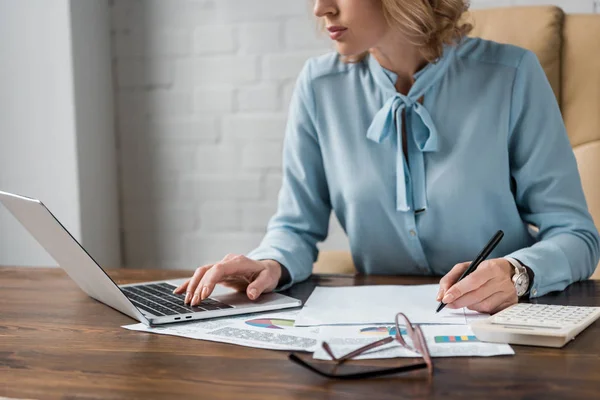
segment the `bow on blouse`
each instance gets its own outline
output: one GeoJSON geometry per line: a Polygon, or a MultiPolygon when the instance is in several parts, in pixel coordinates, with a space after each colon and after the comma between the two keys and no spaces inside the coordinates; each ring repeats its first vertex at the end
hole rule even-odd
{"type": "Polygon", "coordinates": [[[423,152],[438,152],[438,132],[427,109],[418,102],[414,102],[406,97],[397,93],[386,101],[383,107],[376,115],[367,132],[367,138],[379,143],[386,138],[395,130],[397,139],[396,178],[396,208],[400,211],[409,211],[411,207],[417,210],[426,209],[427,205],[426,196],[424,162],[423,152]],[[403,152],[403,113],[405,113],[407,125],[406,131],[407,135],[408,171],[403,152]]]}
{"type": "Polygon", "coordinates": [[[367,132],[367,138],[379,144],[390,135],[395,134],[397,139],[396,178],[396,207],[397,211],[423,210],[427,207],[424,156],[425,152],[435,152],[439,150],[438,132],[428,110],[418,101],[430,87],[442,77],[447,69],[454,48],[448,47],[439,61],[435,64],[429,64],[425,69],[418,73],[418,78],[406,97],[395,90],[396,75],[391,72],[384,70],[377,62],[373,56],[369,56],[369,65],[375,81],[380,87],[387,98],[383,106],[376,114],[367,132]],[[408,166],[403,153],[403,134],[407,135],[408,166]],[[403,113],[406,126],[403,131],[403,113]]]}

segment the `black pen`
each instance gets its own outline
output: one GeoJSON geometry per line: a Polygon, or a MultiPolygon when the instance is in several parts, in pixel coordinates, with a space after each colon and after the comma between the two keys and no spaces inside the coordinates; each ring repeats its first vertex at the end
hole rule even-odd
{"type": "MultiPolygon", "coordinates": [[[[504,235],[503,230],[498,230],[496,233],[486,245],[475,259],[471,263],[469,266],[463,273],[457,281],[457,283],[473,272],[478,266],[481,262],[485,260],[501,240],[504,235]]],[[[446,305],[446,304],[440,301],[440,303],[436,311],[436,313],[442,310],[446,305]]]]}

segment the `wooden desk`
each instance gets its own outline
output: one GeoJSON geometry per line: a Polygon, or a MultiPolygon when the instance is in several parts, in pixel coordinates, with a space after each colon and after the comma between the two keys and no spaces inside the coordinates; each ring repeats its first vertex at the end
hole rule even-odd
{"type": "MultiPolygon", "coordinates": [[[[516,356],[435,359],[435,377],[429,382],[419,373],[362,381],[331,381],[312,374],[287,360],[287,353],[131,331],[119,327],[133,320],[89,298],[59,269],[0,268],[0,396],[37,399],[58,398],[131,398],[284,399],[389,399],[435,397],[441,398],[498,399],[600,398],[600,325],[598,321],[563,349],[552,349],[514,346],[516,356]]],[[[288,294],[305,300],[316,284],[330,286],[362,284],[419,284],[435,282],[432,278],[317,276],[291,289],[288,294]]],[[[542,303],[600,306],[600,281],[576,283],[562,293],[550,295],[538,300],[542,303]]],[[[114,270],[109,273],[119,283],[186,277],[187,271],[114,270]]],[[[408,360],[386,360],[391,363],[412,362],[408,360]]]]}

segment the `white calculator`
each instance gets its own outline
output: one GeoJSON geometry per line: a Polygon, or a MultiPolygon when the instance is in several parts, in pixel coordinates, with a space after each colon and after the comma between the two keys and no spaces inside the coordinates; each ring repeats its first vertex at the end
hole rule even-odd
{"type": "Polygon", "coordinates": [[[477,321],[471,324],[472,331],[480,341],[561,348],[600,317],[600,307],[586,307],[551,305],[520,303],[510,307],[484,320],[477,321]]]}

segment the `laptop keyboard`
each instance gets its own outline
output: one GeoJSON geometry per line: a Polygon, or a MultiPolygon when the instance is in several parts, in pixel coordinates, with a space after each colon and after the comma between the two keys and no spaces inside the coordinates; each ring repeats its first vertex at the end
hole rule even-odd
{"type": "Polygon", "coordinates": [[[121,287],[121,289],[128,298],[135,306],[142,310],[158,316],[163,316],[183,314],[232,308],[233,307],[224,303],[208,298],[204,300],[196,306],[190,306],[184,304],[185,295],[177,295],[172,293],[176,286],[165,283],[151,284],[121,287]]]}

